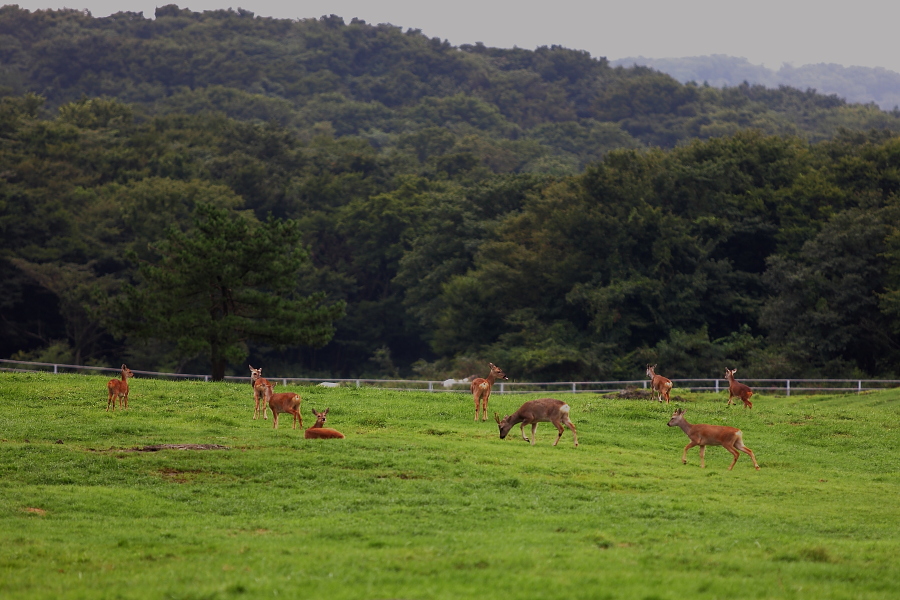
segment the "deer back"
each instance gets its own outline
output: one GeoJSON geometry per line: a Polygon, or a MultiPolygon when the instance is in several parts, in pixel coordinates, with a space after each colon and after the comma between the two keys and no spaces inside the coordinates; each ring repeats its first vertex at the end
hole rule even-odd
{"type": "Polygon", "coordinates": [[[500,427],[501,439],[505,436],[514,425],[519,423],[530,424],[541,422],[559,422],[562,418],[563,412],[568,412],[568,406],[565,402],[549,398],[526,401],[514,414],[505,416],[501,421],[499,414],[495,413],[495,419],[500,427]]]}
{"type": "Polygon", "coordinates": [[[273,411],[282,412],[288,412],[292,410],[297,410],[300,405],[302,400],[299,394],[292,392],[274,393],[274,388],[277,384],[276,381],[265,386],[267,403],[273,411]]]}
{"type": "Polygon", "coordinates": [[[691,440],[701,446],[715,445],[722,446],[733,446],[736,441],[740,439],[741,435],[741,431],[735,427],[704,424],[691,424],[686,421],[683,409],[676,409],[667,425],[680,427],[691,440]]]}

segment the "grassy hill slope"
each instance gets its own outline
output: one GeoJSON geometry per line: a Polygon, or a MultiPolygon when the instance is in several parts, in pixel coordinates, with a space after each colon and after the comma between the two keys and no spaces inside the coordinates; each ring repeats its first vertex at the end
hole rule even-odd
{"type": "MultiPolygon", "coordinates": [[[[757,472],[744,454],[730,473],[730,455],[721,448],[708,448],[706,469],[701,471],[696,448],[683,466],[679,459],[687,439],[679,429],[665,427],[672,407],[585,394],[556,396],[570,402],[581,445],[575,450],[568,432],[556,448],[552,426],[540,424],[535,448],[513,437],[500,441],[495,423],[474,423],[468,394],[405,393],[376,390],[300,388],[306,427],[312,424],[310,408],[331,408],[328,425],[348,435],[341,441],[309,441],[284,418],[276,432],[269,421],[254,421],[249,385],[132,380],[129,410],[105,412],[105,377],[2,373],[0,381],[0,592],[4,598],[220,598],[281,596],[323,598],[535,598],[892,598],[900,593],[896,572],[900,481],[894,449],[900,424],[896,390],[863,396],[755,397],[753,411],[725,406],[724,395],[682,393],[689,421],[739,426],[763,468],[757,472]],[[229,449],[138,451],[154,444],[216,444],[229,449]]],[[[494,394],[490,408],[509,414],[527,397],[494,394]]]]}

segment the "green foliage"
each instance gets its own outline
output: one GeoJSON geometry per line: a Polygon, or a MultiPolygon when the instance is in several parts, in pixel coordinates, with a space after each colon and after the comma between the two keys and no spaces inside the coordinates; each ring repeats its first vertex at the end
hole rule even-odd
{"type": "MultiPolygon", "coordinates": [[[[311,409],[330,408],[328,424],[346,434],[346,440],[305,440],[300,431],[252,418],[252,394],[247,383],[209,383],[132,379],[129,410],[104,412],[107,376],[1,374],[0,379],[0,473],[5,484],[0,492],[0,595],[14,600],[115,595],[131,598],[264,596],[492,598],[499,594],[484,581],[517,581],[501,591],[510,598],[531,598],[545,590],[569,598],[699,598],[767,596],[880,599],[900,593],[893,567],[900,544],[897,504],[884,501],[900,492],[892,451],[899,420],[896,390],[864,395],[793,397],[754,396],[753,411],[725,406],[725,395],[679,393],[689,422],[739,426],[762,467],[757,473],[743,454],[731,472],[731,456],[721,448],[708,447],[703,470],[695,448],[682,466],[683,432],[665,426],[672,409],[652,403],[587,394],[564,394],[580,437],[576,450],[567,431],[556,448],[550,424],[540,424],[534,448],[513,436],[500,440],[494,423],[473,423],[468,393],[416,393],[348,388],[289,387],[303,396],[304,425],[311,425],[311,409]],[[220,450],[140,449],[161,444],[226,446],[220,450]],[[313,549],[314,559],[298,560],[297,548],[313,549]]],[[[495,394],[490,406],[506,414],[530,397],[495,394]]]]}
{"type": "Polygon", "coordinates": [[[224,378],[226,362],[242,362],[247,355],[246,342],[253,340],[278,345],[298,344],[321,346],[333,336],[333,321],[343,313],[343,303],[324,305],[324,294],[318,293],[303,297],[294,295],[297,274],[307,256],[300,243],[300,233],[296,223],[269,219],[263,226],[246,216],[232,216],[228,211],[200,203],[196,209],[194,227],[186,233],[171,229],[165,239],[153,248],[161,256],[157,263],[144,262],[140,266],[141,283],[136,287],[126,287],[123,298],[114,302],[114,315],[109,322],[112,328],[140,339],[154,338],[176,342],[179,354],[189,357],[204,353],[210,357],[213,379],[224,378]]]}

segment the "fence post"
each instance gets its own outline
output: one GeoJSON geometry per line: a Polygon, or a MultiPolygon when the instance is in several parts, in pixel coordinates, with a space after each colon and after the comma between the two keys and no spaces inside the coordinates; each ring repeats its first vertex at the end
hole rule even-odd
{"type": "Polygon", "coordinates": [[[858,385],[858,393],[861,393],[862,391],[862,382],[863,381],[859,380],[858,385]]]}
{"type": "Polygon", "coordinates": [[[58,374],[58,366],[57,364],[53,364],[54,368],[53,372],[54,374],[58,374]]]}
{"type": "Polygon", "coordinates": [[[717,378],[715,381],[715,393],[719,393],[719,381],[717,378]]]}
{"type": "Polygon", "coordinates": [[[572,392],[575,393],[576,391],[576,384],[574,381],[572,384],[572,392]]]}
{"type": "Polygon", "coordinates": [[[647,381],[645,381],[647,380],[643,381],[643,389],[646,389],[647,387],[647,381]]]}
{"type": "Polygon", "coordinates": [[[502,383],[500,383],[500,394],[503,394],[504,392],[504,384],[502,383]]]}
{"type": "Polygon", "coordinates": [[[433,383],[434,382],[430,381],[428,383],[428,388],[429,392],[433,392],[433,383]]]}
{"type": "Polygon", "coordinates": [[[786,396],[790,396],[790,381],[788,378],[786,381],[786,396]]]}
{"type": "Polygon", "coordinates": [[[360,380],[358,379],[356,379],[356,387],[359,388],[360,386],[360,380]]]}

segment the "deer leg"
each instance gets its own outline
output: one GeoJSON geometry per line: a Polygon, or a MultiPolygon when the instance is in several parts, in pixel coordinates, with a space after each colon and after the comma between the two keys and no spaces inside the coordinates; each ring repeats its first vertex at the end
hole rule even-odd
{"type": "Polygon", "coordinates": [[[574,442],[574,446],[578,448],[577,433],[576,429],[573,423],[567,418],[563,423],[570,428],[573,434],[574,442]]]}
{"type": "Polygon", "coordinates": [[[559,422],[555,422],[554,425],[557,428],[558,432],[558,436],[556,440],[553,444],[553,446],[557,446],[565,429],[559,422]]]}
{"type": "Polygon", "coordinates": [[[736,444],[735,447],[739,450],[744,452],[750,456],[756,469],[759,470],[760,468],[755,458],[755,456],[752,450],[742,444],[736,444]]]}
{"type": "Polygon", "coordinates": [[[524,432],[524,427],[525,423],[523,422],[521,423],[520,424],[520,429],[522,438],[524,441],[528,442],[530,441],[526,436],[524,432]]]}
{"type": "Polygon", "coordinates": [[[273,408],[273,429],[277,429],[278,425],[278,414],[273,408]]]}
{"type": "MultiPolygon", "coordinates": [[[[487,421],[488,403],[490,395],[490,388],[485,393],[482,402],[482,421],[487,421]]],[[[476,419],[477,421],[477,414],[476,419]]]]}
{"type": "Polygon", "coordinates": [[[537,422],[533,422],[535,423],[532,423],[532,430],[531,445],[534,446],[536,442],[536,432],[537,422]]]}
{"type": "Polygon", "coordinates": [[[700,445],[700,452],[699,450],[701,464],[701,468],[705,468],[705,452],[706,446],[704,445],[700,445]]]}
{"type": "Polygon", "coordinates": [[[127,391],[124,395],[124,408],[127,409],[128,407],[128,393],[127,391]]]}
{"type": "Polygon", "coordinates": [[[732,462],[728,469],[729,471],[732,470],[738,459],[741,454],[736,450],[734,445],[724,445],[723,443],[723,447],[731,453],[734,457],[732,462]]]}
{"type": "Polygon", "coordinates": [[[686,464],[687,460],[687,451],[691,448],[697,445],[697,443],[692,441],[687,445],[685,446],[682,459],[683,464],[686,464]]]}
{"type": "Polygon", "coordinates": [[[476,391],[473,395],[474,404],[475,406],[475,410],[474,421],[477,422],[480,409],[480,394],[476,391]]]}

